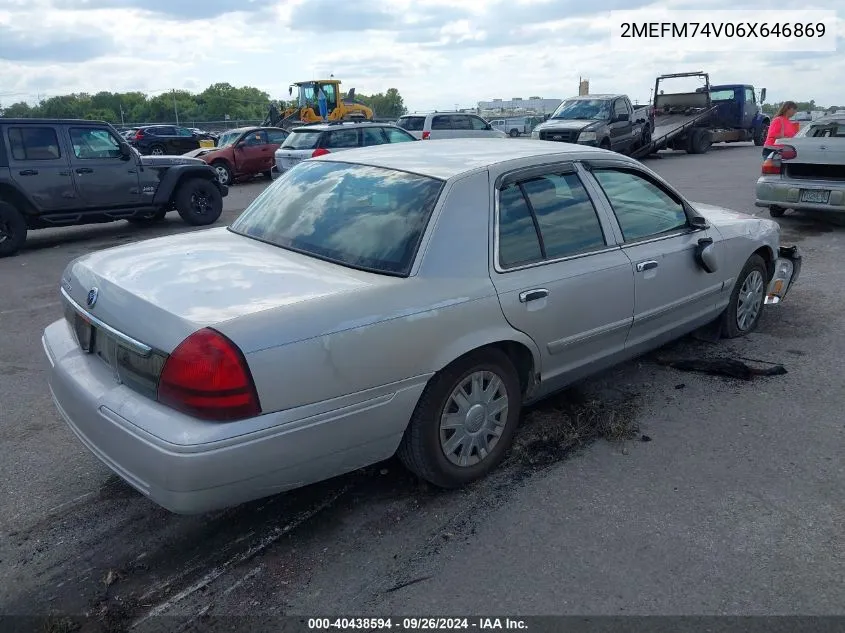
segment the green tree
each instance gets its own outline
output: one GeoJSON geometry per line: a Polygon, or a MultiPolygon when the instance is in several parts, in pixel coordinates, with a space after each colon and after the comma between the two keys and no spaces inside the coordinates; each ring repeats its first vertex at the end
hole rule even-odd
{"type": "Polygon", "coordinates": [[[379,93],[372,95],[361,95],[357,98],[373,110],[376,117],[395,118],[407,113],[407,109],[404,104],[403,98],[396,88],[389,88],[386,93],[379,93]]]}

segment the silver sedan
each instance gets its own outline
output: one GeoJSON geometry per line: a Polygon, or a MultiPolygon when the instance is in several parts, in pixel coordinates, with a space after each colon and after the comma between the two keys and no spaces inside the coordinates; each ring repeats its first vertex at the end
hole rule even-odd
{"type": "Polygon", "coordinates": [[[483,476],[500,462],[513,438],[523,405],[544,397],[582,377],[652,349],[715,320],[727,338],[753,332],[766,305],[782,301],[801,268],[797,249],[781,247],[777,223],[685,200],[675,189],[637,161],[603,150],[552,142],[465,139],[378,146],[309,160],[288,171],[259,196],[231,226],[159,238],[85,255],[69,264],[60,283],[66,316],[47,327],[42,340],[50,365],[49,382],[57,408],[81,442],[117,474],[155,502],[177,513],[195,513],[233,505],[315,482],[397,455],[414,473],[440,487],[456,487],[483,476]]]}
{"type": "Polygon", "coordinates": [[[770,154],[762,164],[761,174],[756,185],[756,206],[769,208],[772,217],[780,217],[789,209],[797,210],[845,213],[845,114],[835,114],[822,117],[809,123],[798,132],[795,137],[777,140],[781,147],[770,154]]]}

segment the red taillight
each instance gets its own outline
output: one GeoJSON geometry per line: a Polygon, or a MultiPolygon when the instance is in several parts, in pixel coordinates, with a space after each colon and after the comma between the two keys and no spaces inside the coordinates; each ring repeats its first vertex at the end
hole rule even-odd
{"type": "Polygon", "coordinates": [[[136,140],[140,140],[144,135],[144,134],[143,130],[138,130],[135,135],[134,138],[136,140]]]}
{"type": "Polygon", "coordinates": [[[328,149],[322,148],[318,148],[312,153],[311,158],[316,157],[328,154],[330,153],[328,149]]]}
{"type": "Polygon", "coordinates": [[[422,134],[422,140],[426,140],[430,139],[430,131],[423,131],[422,134]]]}
{"type": "Polygon", "coordinates": [[[762,165],[762,174],[767,175],[777,175],[781,173],[781,168],[780,163],[773,160],[769,158],[764,161],[762,165]]]}
{"type": "Polygon", "coordinates": [[[784,145],[779,149],[780,158],[788,160],[793,159],[797,157],[797,150],[792,146],[788,145],[784,145]]]}
{"type": "Polygon", "coordinates": [[[252,417],[260,414],[260,405],[251,374],[243,354],[231,340],[213,329],[205,328],[191,335],[180,344],[166,360],[159,381],[157,396],[159,402],[190,415],[207,420],[228,421],[252,417]]]}

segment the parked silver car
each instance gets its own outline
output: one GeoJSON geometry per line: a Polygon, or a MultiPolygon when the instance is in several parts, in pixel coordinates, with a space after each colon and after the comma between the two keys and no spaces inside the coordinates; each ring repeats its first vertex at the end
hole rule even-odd
{"type": "Polygon", "coordinates": [[[552,142],[461,139],[374,147],[318,157],[291,168],[264,191],[230,227],[164,237],[88,254],[69,263],[60,285],[67,316],[46,327],[42,340],[49,362],[49,382],[57,408],[84,445],[136,489],[173,512],[192,513],[237,504],[351,471],[396,454],[415,474],[439,486],[455,487],[483,476],[500,462],[514,435],[523,404],[540,399],[582,377],[656,347],[717,319],[728,338],[754,331],[766,304],[781,301],[801,269],[797,250],[780,247],[777,223],[686,200],[676,190],[637,161],[603,150],[552,142]]]}
{"type": "Polygon", "coordinates": [[[833,212],[845,212],[845,113],[821,117],[808,123],[793,138],[777,140],[782,149],[772,153],[763,163],[756,187],[756,206],[768,207],[773,217],[781,217],[787,209],[833,212]]]}
{"type": "Polygon", "coordinates": [[[464,112],[436,112],[418,113],[404,115],[398,119],[397,125],[410,133],[420,140],[434,140],[464,138],[508,138],[508,134],[495,128],[480,116],[464,112]]]}

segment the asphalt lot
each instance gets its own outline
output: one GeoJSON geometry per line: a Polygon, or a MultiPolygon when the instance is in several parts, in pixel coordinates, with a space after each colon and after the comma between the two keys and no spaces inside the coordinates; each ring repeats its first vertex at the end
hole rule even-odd
{"type": "MultiPolygon", "coordinates": [[[[842,330],[845,230],[816,218],[790,214],[781,219],[785,242],[797,243],[804,253],[803,277],[784,305],[767,310],[759,331],[748,338],[713,344],[687,338],[660,352],[680,356],[741,358],[783,363],[788,374],[746,381],[681,372],[658,365],[649,357],[625,364],[527,412],[513,455],[493,476],[464,490],[440,493],[419,484],[393,461],[291,493],[201,517],[179,517],[154,506],[114,476],[83,448],[55,412],[47,391],[40,331],[60,315],[57,292],[61,270],[74,257],[90,251],[188,228],[175,215],[158,227],[139,230],[125,223],[34,232],[21,255],[0,261],[0,500],[0,613],[94,612],[115,630],[146,615],[194,614],[200,631],[203,614],[321,615],[454,614],[845,614],[845,470],[840,455],[845,442],[842,330]],[[562,413],[572,418],[596,410],[606,419],[622,420],[639,428],[635,439],[621,442],[596,441],[574,451],[555,443],[562,413]]],[[[753,205],[753,184],[759,172],[759,148],[740,145],[713,148],[707,156],[672,155],[646,161],[693,199],[761,214],[753,205]]],[[[222,223],[233,219],[267,184],[261,181],[232,187],[222,223]]]]}

